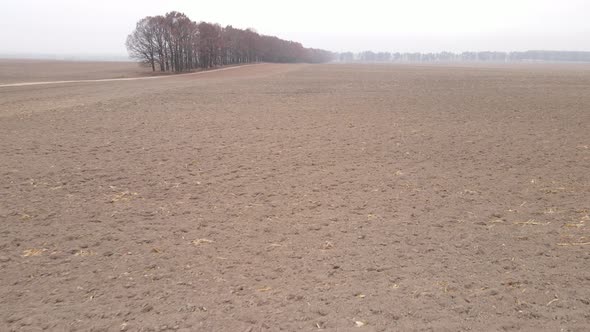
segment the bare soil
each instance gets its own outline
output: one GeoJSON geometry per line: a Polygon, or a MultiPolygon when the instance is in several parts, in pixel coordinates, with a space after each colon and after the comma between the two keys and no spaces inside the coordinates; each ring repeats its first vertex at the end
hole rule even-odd
{"type": "Polygon", "coordinates": [[[499,66],[491,67],[340,65],[276,65],[266,64],[195,76],[169,77],[158,80],[0,88],[0,330],[180,331],[275,331],[279,330],[332,331],[458,331],[507,330],[588,331],[590,322],[590,70],[564,66],[499,66]]]}
{"type": "Polygon", "coordinates": [[[0,59],[0,84],[43,81],[70,80],[91,79],[122,78],[152,75],[151,68],[147,68],[134,62],[122,62],[72,61],[36,60],[8,59],[0,59]]]}

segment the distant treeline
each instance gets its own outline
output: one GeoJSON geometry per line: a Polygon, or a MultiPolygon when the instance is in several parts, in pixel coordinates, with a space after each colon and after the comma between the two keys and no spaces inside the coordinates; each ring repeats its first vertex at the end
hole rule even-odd
{"type": "Polygon", "coordinates": [[[177,12],[170,12],[163,16],[145,17],[138,22],[135,29],[127,38],[126,45],[130,56],[149,65],[154,70],[180,72],[193,70],[199,68],[208,68],[225,65],[258,62],[295,63],[299,62],[318,63],[334,60],[334,53],[325,50],[306,48],[299,43],[280,39],[273,36],[261,35],[251,29],[242,30],[230,26],[222,27],[218,24],[203,22],[198,23],[190,19],[184,14],[177,12]]]}
{"type": "Polygon", "coordinates": [[[473,52],[453,53],[449,52],[431,53],[403,53],[377,52],[367,51],[359,53],[345,52],[337,55],[338,60],[342,62],[466,62],[480,61],[501,62],[530,62],[539,61],[562,62],[590,62],[590,52],[562,51],[544,51],[509,52],[473,52]]]}

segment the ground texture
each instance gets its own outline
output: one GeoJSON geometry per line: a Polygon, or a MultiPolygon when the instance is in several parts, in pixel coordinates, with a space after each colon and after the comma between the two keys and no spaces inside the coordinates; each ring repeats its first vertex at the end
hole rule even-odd
{"type": "Polygon", "coordinates": [[[588,331],[590,323],[590,70],[581,66],[459,67],[339,65],[261,65],[195,76],[167,77],[158,80],[1,88],[0,97],[0,330],[183,331],[270,331],[511,330],[588,331]]]}
{"type": "Polygon", "coordinates": [[[95,62],[87,61],[83,62],[67,61],[37,60],[5,59],[0,59],[0,84],[9,84],[14,83],[65,80],[96,79],[117,78],[121,78],[152,75],[151,68],[141,67],[137,63],[129,62],[95,62]]]}

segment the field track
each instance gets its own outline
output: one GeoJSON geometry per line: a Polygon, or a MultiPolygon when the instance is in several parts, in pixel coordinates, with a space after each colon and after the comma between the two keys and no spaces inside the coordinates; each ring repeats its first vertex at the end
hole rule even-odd
{"type": "Polygon", "coordinates": [[[101,83],[108,82],[127,81],[148,80],[159,79],[172,78],[178,76],[186,76],[206,74],[215,72],[222,71],[230,70],[242,67],[252,66],[256,64],[251,64],[249,65],[245,65],[222,68],[196,72],[183,74],[171,75],[140,77],[116,78],[99,79],[77,80],[52,81],[38,82],[24,82],[20,83],[0,84],[0,88],[7,87],[20,87],[24,86],[45,85],[65,84],[80,83],[101,83]]]}

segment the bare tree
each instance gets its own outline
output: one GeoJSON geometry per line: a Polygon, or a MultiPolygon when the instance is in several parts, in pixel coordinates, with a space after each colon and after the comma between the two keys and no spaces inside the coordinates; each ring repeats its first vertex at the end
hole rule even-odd
{"type": "Polygon", "coordinates": [[[160,71],[172,71],[176,72],[191,71],[199,67],[206,69],[222,65],[248,63],[261,61],[270,62],[325,62],[333,59],[335,54],[323,50],[304,48],[300,43],[283,40],[273,36],[266,36],[258,34],[254,29],[239,29],[229,26],[222,28],[220,25],[206,22],[197,23],[189,19],[185,14],[174,11],[163,16],[147,17],[138,22],[134,31],[128,36],[126,44],[130,56],[147,64],[155,71],[158,64],[160,71]]]}
{"type": "Polygon", "coordinates": [[[131,57],[139,60],[147,64],[151,65],[153,71],[155,71],[156,47],[154,36],[153,25],[151,24],[152,18],[150,17],[146,17],[138,22],[134,31],[127,37],[126,44],[127,49],[131,57]]]}

